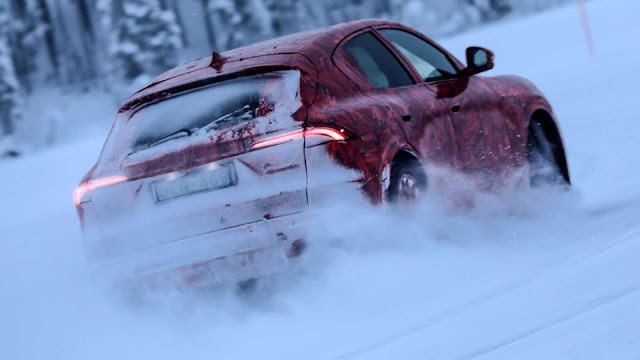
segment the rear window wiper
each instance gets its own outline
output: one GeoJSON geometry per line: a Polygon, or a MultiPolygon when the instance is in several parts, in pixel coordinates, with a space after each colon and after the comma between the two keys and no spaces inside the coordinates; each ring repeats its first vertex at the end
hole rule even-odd
{"type": "Polygon", "coordinates": [[[245,105],[245,106],[220,117],[215,120],[202,128],[202,132],[207,132],[220,129],[229,126],[234,125],[239,122],[251,120],[251,119],[255,118],[255,109],[249,105],[245,105]]]}
{"type": "Polygon", "coordinates": [[[150,148],[172,140],[192,135],[196,129],[182,129],[163,137],[152,143],[147,146],[150,148]]]}

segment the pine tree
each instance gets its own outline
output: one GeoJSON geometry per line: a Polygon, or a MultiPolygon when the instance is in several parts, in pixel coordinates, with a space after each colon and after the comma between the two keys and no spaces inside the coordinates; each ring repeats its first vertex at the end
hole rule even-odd
{"type": "Polygon", "coordinates": [[[12,50],[9,44],[9,38],[11,34],[12,23],[9,10],[5,3],[0,3],[0,139],[12,134],[15,129],[15,122],[20,118],[19,105],[19,99],[18,95],[20,90],[19,84],[16,76],[12,56],[12,50]]]}
{"type": "Polygon", "coordinates": [[[515,11],[521,13],[527,13],[539,11],[564,3],[568,2],[570,0],[502,0],[504,4],[508,6],[515,11]]]}
{"type": "Polygon", "coordinates": [[[88,67],[87,75],[94,79],[97,75],[98,71],[98,66],[97,53],[95,49],[97,41],[95,30],[91,15],[92,5],[86,0],[75,0],[74,2],[77,10],[77,16],[79,19],[79,23],[81,35],[81,41],[83,58],[85,59],[85,66],[88,67]]]}
{"type": "Polygon", "coordinates": [[[221,50],[218,45],[217,34],[212,21],[211,7],[211,0],[201,0],[201,6],[204,19],[204,24],[205,28],[204,31],[206,32],[207,38],[209,44],[210,50],[215,51],[219,51],[221,50]]]}
{"type": "Polygon", "coordinates": [[[305,25],[309,25],[317,20],[317,19],[304,11],[302,1],[296,0],[265,0],[265,5],[270,13],[271,15],[271,29],[274,35],[277,36],[283,35],[303,30],[305,25]]]}
{"type": "Polygon", "coordinates": [[[37,54],[43,46],[44,35],[47,28],[43,21],[43,14],[40,3],[35,0],[9,0],[8,5],[8,9],[12,20],[9,31],[8,43],[12,50],[12,56],[15,72],[18,79],[23,88],[29,93],[32,87],[33,77],[37,71],[36,60],[37,54]]]}
{"type": "Polygon", "coordinates": [[[211,0],[207,3],[209,7],[208,11],[214,19],[213,23],[217,37],[216,42],[222,47],[219,51],[233,48],[266,39],[273,36],[271,14],[263,0],[211,0]]]}
{"type": "Polygon", "coordinates": [[[42,35],[44,43],[44,48],[46,51],[51,68],[51,72],[54,79],[59,79],[59,61],[57,44],[55,40],[55,35],[52,23],[51,13],[47,6],[46,0],[34,0],[42,25],[41,30],[42,28],[43,33],[42,35]]]}
{"type": "Polygon", "coordinates": [[[109,40],[109,52],[114,62],[114,71],[123,79],[131,80],[143,74],[156,75],[177,65],[177,51],[182,47],[181,36],[181,29],[177,23],[175,13],[170,9],[163,9],[159,0],[100,0],[97,5],[101,14],[102,24],[110,33],[109,40]]]}
{"type": "Polygon", "coordinates": [[[492,9],[498,16],[499,17],[503,16],[511,12],[512,8],[510,4],[505,0],[490,0],[490,5],[492,9]]]}

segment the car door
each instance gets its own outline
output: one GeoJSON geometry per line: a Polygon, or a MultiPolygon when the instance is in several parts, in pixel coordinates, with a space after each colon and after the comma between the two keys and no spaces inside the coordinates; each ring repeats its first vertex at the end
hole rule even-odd
{"type": "Polygon", "coordinates": [[[382,28],[378,30],[413,67],[423,80],[426,87],[439,102],[439,106],[447,107],[455,134],[458,159],[461,170],[474,175],[485,174],[492,176],[512,166],[514,161],[504,118],[499,112],[499,95],[494,91],[478,76],[462,76],[459,67],[447,53],[426,39],[405,29],[391,28],[382,28]]]}
{"type": "Polygon", "coordinates": [[[349,36],[335,52],[334,61],[346,76],[352,79],[364,94],[384,104],[389,110],[389,120],[399,123],[409,144],[426,163],[442,166],[455,166],[456,153],[454,134],[450,119],[449,111],[444,102],[438,100],[436,95],[419,80],[402,58],[398,57],[374,30],[366,30],[349,36]]]}

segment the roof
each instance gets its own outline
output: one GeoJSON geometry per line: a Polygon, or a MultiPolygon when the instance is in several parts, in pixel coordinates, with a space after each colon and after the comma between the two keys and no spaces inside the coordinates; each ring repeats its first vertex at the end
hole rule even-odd
{"type": "MultiPolygon", "coordinates": [[[[306,56],[313,62],[318,53],[319,47],[331,52],[339,43],[343,38],[356,31],[371,26],[392,23],[385,20],[360,20],[332,26],[291,34],[233,49],[222,53],[228,62],[250,58],[259,56],[281,54],[289,54],[298,53],[306,56]]],[[[212,60],[212,55],[180,66],[166,72],[159,76],[150,83],[147,88],[172,78],[208,67],[212,60]]]]}
{"type": "Polygon", "coordinates": [[[335,48],[343,38],[354,32],[364,28],[390,22],[383,20],[360,20],[297,33],[296,33],[241,47],[224,52],[223,55],[231,60],[236,60],[248,57],[281,53],[299,53],[307,56],[311,58],[316,51],[318,46],[335,48]]]}
{"type": "Polygon", "coordinates": [[[212,69],[211,64],[214,56],[209,56],[174,68],[162,74],[131,96],[121,110],[125,110],[154,99],[156,94],[161,93],[166,89],[184,85],[198,80],[232,73],[244,69],[276,62],[280,65],[287,65],[287,60],[294,54],[302,54],[317,67],[319,63],[330,57],[336,46],[346,37],[356,31],[372,26],[395,23],[384,20],[360,20],[313,30],[296,33],[252,44],[227,51],[221,54],[225,59],[224,65],[220,68],[212,69]]]}

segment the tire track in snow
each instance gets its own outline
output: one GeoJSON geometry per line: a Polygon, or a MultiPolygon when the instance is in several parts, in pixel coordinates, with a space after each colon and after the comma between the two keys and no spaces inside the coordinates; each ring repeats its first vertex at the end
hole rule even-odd
{"type": "Polygon", "coordinates": [[[538,326],[529,329],[490,346],[475,351],[456,358],[454,360],[469,360],[474,359],[510,345],[517,342],[547,330],[553,327],[572,320],[586,313],[600,308],[623,298],[640,292],[640,285],[633,287],[624,289],[614,292],[585,304],[568,313],[562,315],[548,321],[538,326]]]}
{"type": "MultiPolygon", "coordinates": [[[[609,242],[604,246],[593,249],[587,253],[580,256],[566,259],[551,266],[542,271],[538,271],[531,277],[514,282],[492,293],[467,302],[461,305],[430,317],[430,319],[408,328],[396,332],[366,347],[338,356],[337,359],[346,360],[359,358],[425,329],[470,312],[479,307],[494,300],[498,299],[536,282],[544,278],[549,277],[561,271],[567,266],[579,264],[601,255],[610,250],[631,241],[640,235],[640,226],[635,226],[634,228],[627,230],[616,236],[616,241],[609,242]]],[[[597,299],[586,304],[575,311],[556,318],[544,324],[515,336],[490,347],[456,358],[458,360],[472,359],[481,355],[498,349],[540,332],[553,326],[570,320],[583,314],[612,302],[623,297],[640,291],[640,285],[620,290],[602,298],[597,299]]],[[[603,233],[597,233],[593,237],[599,237],[603,233]]]]}

